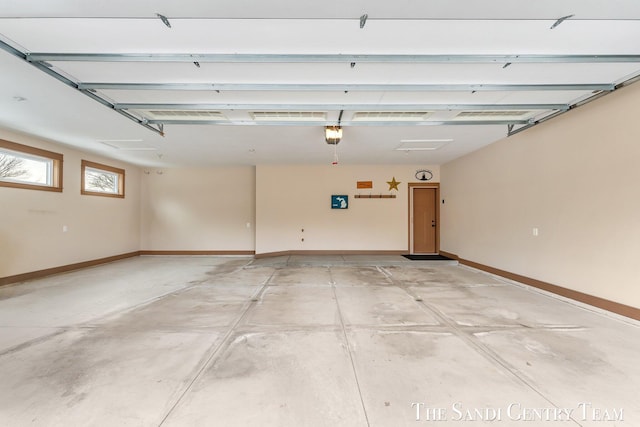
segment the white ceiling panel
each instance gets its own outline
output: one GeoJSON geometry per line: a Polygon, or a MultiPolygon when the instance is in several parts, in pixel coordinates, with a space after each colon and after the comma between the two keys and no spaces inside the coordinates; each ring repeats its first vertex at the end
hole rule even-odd
{"type": "Polygon", "coordinates": [[[537,19],[548,20],[574,13],[583,19],[640,19],[640,4],[634,0],[608,0],[605,5],[601,0],[540,0],[533,2],[506,0],[432,0],[428,2],[417,2],[413,0],[399,0],[391,2],[384,0],[353,0],[346,2],[339,0],[326,0],[322,2],[311,0],[290,1],[286,0],[257,1],[219,0],[212,2],[204,2],[200,0],[182,0],[178,2],[171,0],[111,0],[107,2],[90,2],[74,0],[42,0],[38,1],[6,0],[0,3],[0,16],[16,17],[147,17],[159,12],[171,17],[246,18],[289,18],[293,19],[308,18],[344,18],[357,17],[366,12],[373,18],[384,19],[418,18],[425,19],[537,19]]]}
{"type": "Polygon", "coordinates": [[[640,2],[633,0],[578,0],[525,2],[509,0],[360,1],[228,0],[212,2],[155,0],[94,2],[72,0],[1,1],[0,5],[0,126],[13,129],[149,167],[227,164],[294,163],[330,163],[334,154],[323,138],[323,123],[344,125],[344,136],[337,148],[342,162],[384,164],[441,164],[630,83],[640,74],[640,2]],[[396,150],[402,139],[453,139],[445,146],[431,152],[404,152],[396,150]],[[125,150],[100,141],[137,140],[145,150],[125,150]],[[295,122],[302,112],[315,112],[325,122],[295,122]],[[255,110],[277,115],[267,123],[256,120],[255,110]],[[397,121],[419,112],[429,112],[420,121],[397,121]],[[393,119],[381,126],[375,117],[394,111],[393,119]],[[195,114],[210,124],[186,124],[195,114]],[[164,24],[158,14],[165,15],[171,27],[164,24]]]}
{"type": "Polygon", "coordinates": [[[455,20],[433,21],[407,20],[383,20],[368,22],[362,30],[357,20],[281,19],[270,20],[237,19],[233,20],[171,19],[172,28],[168,28],[158,19],[59,19],[0,19],[1,33],[30,52],[161,53],[228,53],[333,54],[337,53],[378,54],[572,54],[636,53],[640,29],[637,21],[566,21],[551,31],[549,22],[526,20],[455,20]]]}

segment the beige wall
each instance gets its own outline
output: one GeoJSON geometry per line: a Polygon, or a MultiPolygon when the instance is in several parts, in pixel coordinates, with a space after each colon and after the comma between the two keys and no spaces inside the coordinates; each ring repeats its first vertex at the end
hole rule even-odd
{"type": "Polygon", "coordinates": [[[462,258],[628,305],[640,307],[640,193],[639,186],[640,180],[640,85],[636,84],[509,138],[442,166],[442,216],[441,249],[458,255],[462,258]],[[534,237],[532,231],[535,226],[539,229],[539,237],[534,237]]]}
{"type": "Polygon", "coordinates": [[[116,161],[84,153],[24,135],[0,130],[0,138],[14,142],[64,154],[63,177],[63,193],[0,187],[0,277],[4,277],[137,251],[139,246],[140,224],[139,192],[139,168],[116,161]],[[81,158],[125,169],[125,199],[80,195],[80,166],[81,158]],[[66,224],[68,231],[62,232],[66,224]]]}
{"type": "Polygon", "coordinates": [[[146,170],[142,175],[142,223],[141,250],[240,251],[254,251],[255,242],[255,167],[219,167],[207,169],[164,169],[160,175],[156,169],[146,170]]]}
{"type": "Polygon", "coordinates": [[[439,182],[439,168],[435,166],[351,166],[347,165],[283,166],[262,165],[256,167],[256,250],[258,254],[293,250],[402,251],[408,249],[408,182],[415,182],[414,173],[418,170],[426,167],[434,172],[433,182],[439,182]],[[357,190],[356,183],[360,181],[373,181],[372,194],[398,194],[396,199],[356,199],[352,196],[358,193],[369,194],[370,190],[357,190]],[[349,196],[349,208],[345,210],[331,210],[330,205],[331,195],[345,194],[349,196]],[[394,177],[400,182],[399,191],[390,191],[387,182],[394,177]]]}

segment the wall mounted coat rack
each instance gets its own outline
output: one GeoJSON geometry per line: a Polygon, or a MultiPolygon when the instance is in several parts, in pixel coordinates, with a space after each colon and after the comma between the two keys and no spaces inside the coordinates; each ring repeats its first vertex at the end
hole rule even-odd
{"type": "Polygon", "coordinates": [[[357,194],[353,197],[358,198],[373,199],[377,199],[396,198],[395,194],[368,194],[369,195],[361,194],[357,194]]]}

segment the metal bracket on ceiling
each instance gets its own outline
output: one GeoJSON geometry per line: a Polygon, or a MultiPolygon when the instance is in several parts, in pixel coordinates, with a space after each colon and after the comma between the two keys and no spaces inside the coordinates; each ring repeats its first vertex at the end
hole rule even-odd
{"type": "Polygon", "coordinates": [[[73,81],[67,77],[55,71],[51,65],[43,61],[32,61],[28,60],[28,54],[16,48],[1,40],[0,41],[0,48],[15,56],[68,86],[96,101],[127,118],[152,131],[164,136],[164,132],[144,122],[126,111],[116,109],[113,103],[95,93],[95,90],[88,88],[81,88],[79,84],[73,81]]]}
{"type": "Polygon", "coordinates": [[[171,28],[172,27],[170,23],[170,22],[167,17],[159,13],[156,13],[156,16],[161,19],[161,20],[164,24],[166,26],[169,28],[171,28]]]}
{"type": "Polygon", "coordinates": [[[554,29],[555,28],[566,20],[571,18],[575,15],[572,14],[570,15],[564,16],[556,20],[554,24],[550,27],[550,29],[554,29]]]}
{"type": "Polygon", "coordinates": [[[517,129],[513,130],[513,128],[509,129],[509,136],[515,135],[541,123],[545,122],[561,115],[569,111],[594,101],[609,94],[621,88],[640,81],[640,72],[633,76],[617,84],[612,84],[610,89],[595,92],[590,96],[574,104],[570,104],[568,109],[556,111],[540,119],[527,124],[517,129]]]}
{"type": "Polygon", "coordinates": [[[248,110],[259,111],[263,110],[298,111],[337,111],[341,110],[358,111],[448,111],[454,110],[475,111],[491,110],[496,111],[533,110],[556,110],[565,111],[569,109],[569,104],[398,104],[279,104],[275,103],[267,104],[221,103],[114,103],[114,108],[118,110],[147,110],[151,109],[166,110],[248,110]]]}
{"type": "Polygon", "coordinates": [[[508,124],[507,127],[508,129],[507,136],[511,136],[512,130],[513,132],[514,124],[508,124]]]}
{"type": "Polygon", "coordinates": [[[305,54],[273,54],[235,53],[231,54],[219,53],[205,54],[197,53],[87,53],[33,52],[25,55],[28,62],[54,61],[73,62],[175,62],[224,63],[352,63],[442,63],[451,64],[494,63],[502,64],[509,63],[615,63],[635,63],[640,62],[640,55],[636,54],[522,54],[514,55],[458,54],[305,54]]]}
{"type": "Polygon", "coordinates": [[[302,83],[116,83],[94,82],[82,82],[77,85],[82,89],[113,90],[172,90],[195,91],[219,90],[228,91],[376,91],[408,92],[449,91],[463,92],[480,91],[595,91],[611,91],[615,89],[615,85],[606,83],[566,84],[392,84],[324,84],[302,83]]]}
{"type": "Polygon", "coordinates": [[[363,14],[360,18],[360,28],[363,29],[366,23],[368,16],[368,14],[363,14]]]}
{"type": "MultiPolygon", "coordinates": [[[[289,121],[281,121],[271,120],[258,122],[253,120],[206,120],[198,119],[194,120],[176,119],[149,119],[148,124],[183,125],[210,125],[233,126],[287,126],[304,127],[311,126],[315,127],[320,126],[328,126],[335,125],[335,120],[331,121],[326,120],[302,121],[297,120],[289,121]]],[[[341,126],[352,126],[356,127],[374,126],[376,127],[385,126],[389,127],[396,126],[482,126],[489,125],[498,126],[510,124],[526,125],[530,122],[526,120],[494,120],[488,121],[470,120],[408,121],[401,121],[397,120],[387,121],[370,121],[360,120],[352,121],[340,121],[341,126]]]]}

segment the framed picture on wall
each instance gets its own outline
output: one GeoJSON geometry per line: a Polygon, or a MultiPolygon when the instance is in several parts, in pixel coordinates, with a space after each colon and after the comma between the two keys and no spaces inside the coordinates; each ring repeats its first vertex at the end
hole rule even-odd
{"type": "Polygon", "coordinates": [[[331,208],[334,209],[348,209],[348,196],[346,195],[332,195],[331,198],[331,208]]]}

